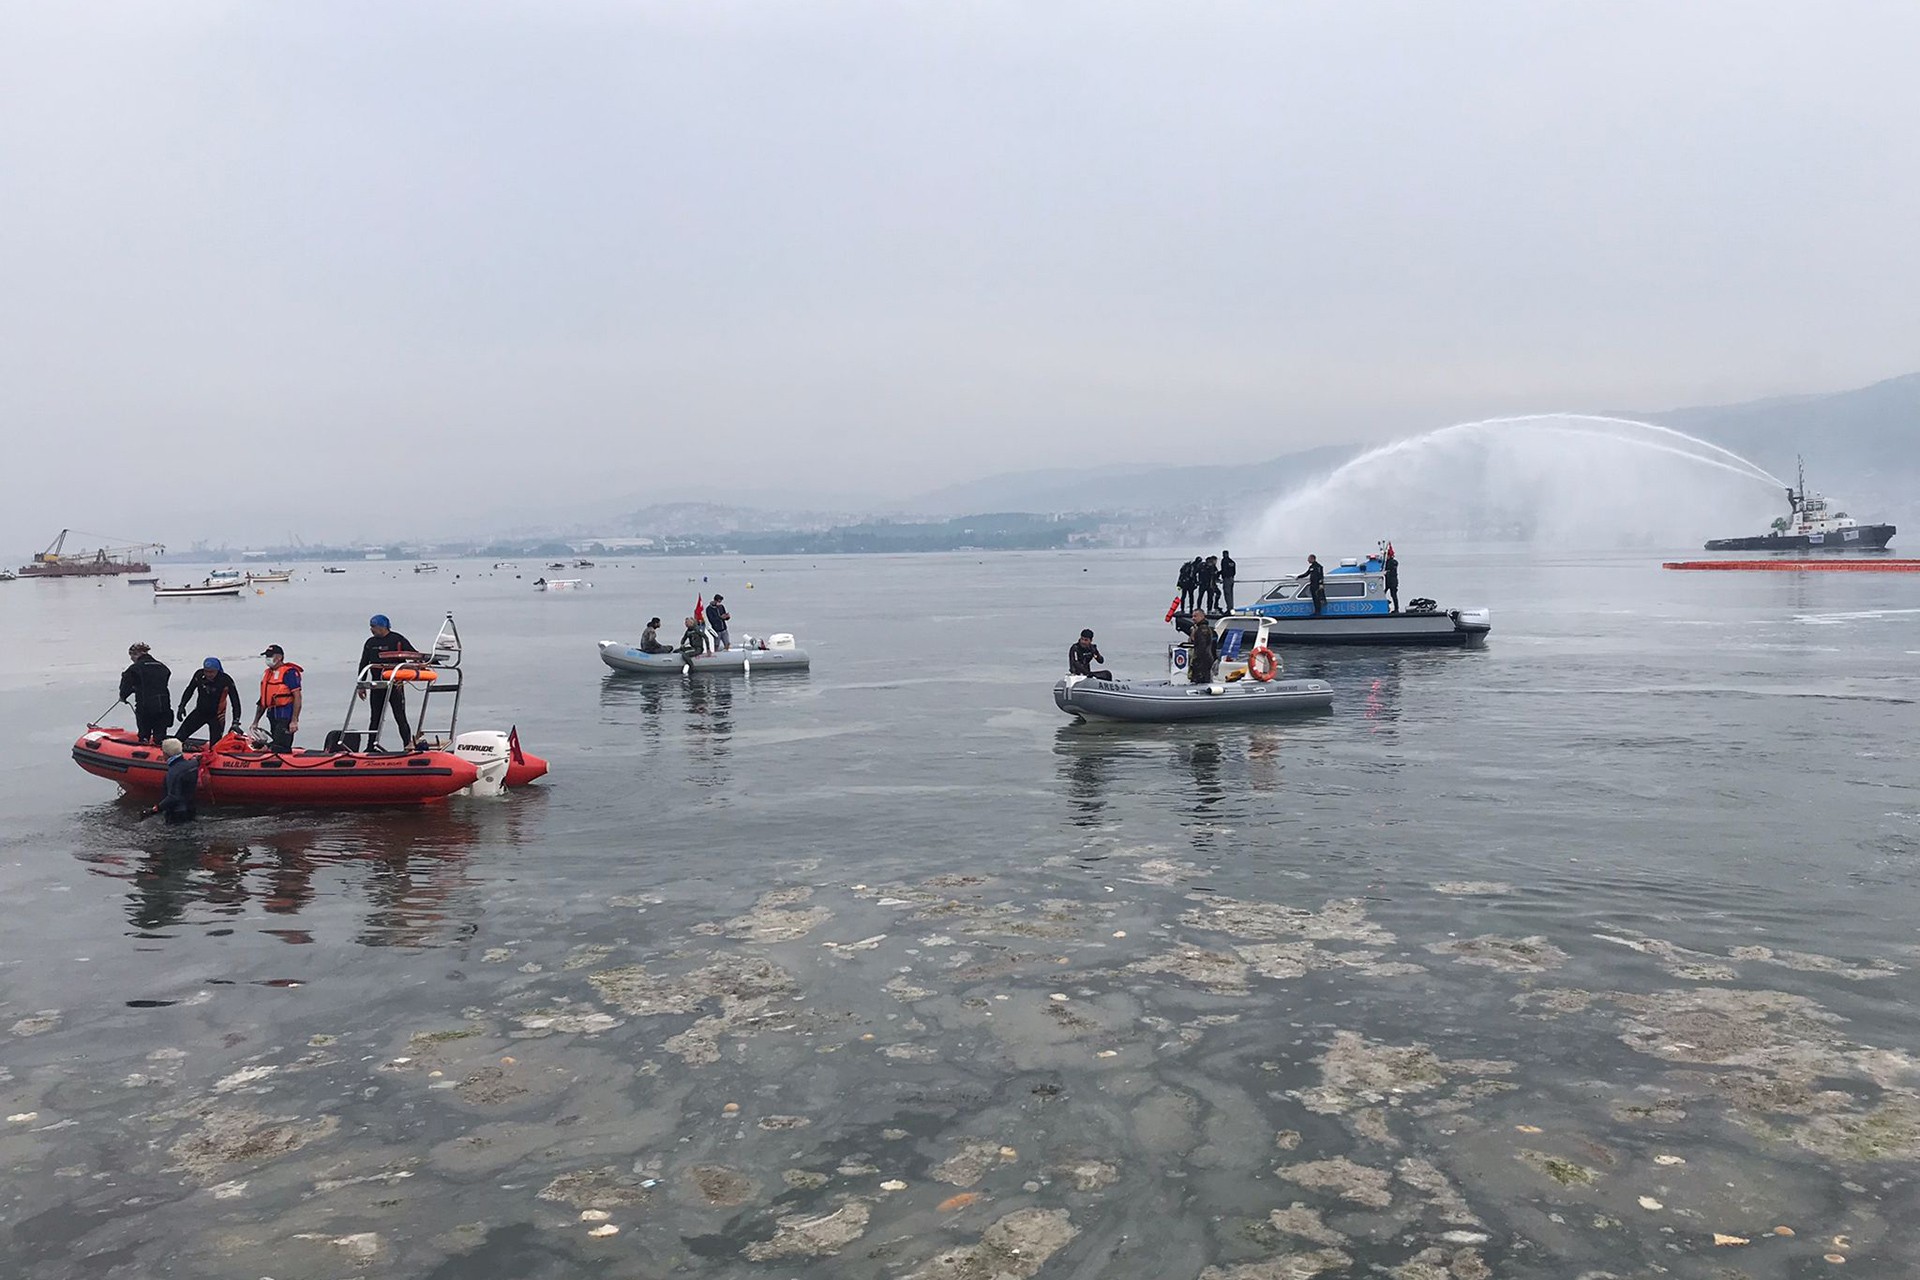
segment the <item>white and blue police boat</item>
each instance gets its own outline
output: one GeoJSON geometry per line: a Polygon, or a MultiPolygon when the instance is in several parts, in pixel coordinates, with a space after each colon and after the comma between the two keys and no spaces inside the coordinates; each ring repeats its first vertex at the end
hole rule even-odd
{"type": "Polygon", "coordinates": [[[1249,605],[1239,608],[1234,616],[1248,615],[1273,620],[1266,639],[1269,645],[1369,645],[1483,647],[1492,626],[1489,608],[1444,608],[1429,598],[1412,599],[1404,610],[1396,612],[1386,588],[1383,552],[1363,557],[1349,558],[1327,568],[1323,579],[1324,607],[1317,615],[1308,581],[1303,578],[1280,579],[1249,605]]]}

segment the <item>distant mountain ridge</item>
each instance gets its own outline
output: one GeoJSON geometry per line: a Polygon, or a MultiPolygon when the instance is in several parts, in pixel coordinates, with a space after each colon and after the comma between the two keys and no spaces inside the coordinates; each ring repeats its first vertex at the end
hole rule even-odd
{"type": "Polygon", "coordinates": [[[1356,445],[1333,445],[1292,452],[1260,462],[1237,464],[1175,465],[1138,463],[1004,473],[927,492],[901,502],[902,509],[921,515],[954,515],[981,511],[1142,515],[1192,507],[1236,508],[1253,501],[1268,502],[1277,494],[1322,478],[1361,451],[1356,445]]]}

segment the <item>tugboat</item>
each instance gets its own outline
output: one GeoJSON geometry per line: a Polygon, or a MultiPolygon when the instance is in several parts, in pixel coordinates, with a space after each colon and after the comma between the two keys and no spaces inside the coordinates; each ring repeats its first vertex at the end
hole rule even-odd
{"type": "Polygon", "coordinates": [[[1432,599],[1414,598],[1403,611],[1395,612],[1385,582],[1386,542],[1376,552],[1364,557],[1347,558],[1325,571],[1325,611],[1317,616],[1306,580],[1283,578],[1235,614],[1274,620],[1266,639],[1270,645],[1363,645],[1483,647],[1492,628],[1490,609],[1444,609],[1432,599]]]}
{"type": "Polygon", "coordinates": [[[1785,488],[1791,514],[1774,519],[1770,532],[1761,536],[1710,540],[1704,545],[1707,551],[1777,551],[1884,550],[1898,529],[1893,524],[1861,524],[1845,512],[1830,512],[1826,497],[1806,492],[1803,460],[1799,460],[1796,485],[1785,488]]]}

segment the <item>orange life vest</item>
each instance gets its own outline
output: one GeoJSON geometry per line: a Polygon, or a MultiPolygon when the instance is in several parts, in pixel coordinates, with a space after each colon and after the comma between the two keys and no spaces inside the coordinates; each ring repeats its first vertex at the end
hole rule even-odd
{"type": "Polygon", "coordinates": [[[288,672],[297,675],[301,673],[301,667],[284,661],[263,671],[260,689],[259,706],[268,709],[293,706],[296,690],[288,687],[285,682],[288,672]]]}

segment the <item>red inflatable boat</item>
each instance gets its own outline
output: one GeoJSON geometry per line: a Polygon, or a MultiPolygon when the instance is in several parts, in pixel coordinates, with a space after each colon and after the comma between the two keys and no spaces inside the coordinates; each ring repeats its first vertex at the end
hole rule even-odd
{"type": "MultiPolygon", "coordinates": [[[[475,795],[491,795],[532,782],[548,773],[548,762],[521,749],[516,731],[458,731],[462,646],[450,613],[429,653],[383,656],[383,664],[362,669],[355,683],[356,696],[404,685],[420,691],[414,738],[420,749],[391,753],[361,751],[376,735],[356,728],[356,717],[367,716],[369,703],[361,696],[350,698],[341,730],[327,734],[324,749],[277,753],[234,731],[208,748],[186,744],[200,759],[197,804],[303,806],[400,805],[433,802],[470,788],[475,795]],[[430,709],[451,703],[443,724],[430,721],[430,709]]],[[[164,789],[166,762],[158,745],[139,743],[135,731],[91,725],[72,747],[73,760],[85,771],[117,782],[129,793],[157,798],[164,789]]]]}
{"type": "MultiPolygon", "coordinates": [[[[255,748],[230,736],[209,753],[202,750],[197,803],[204,805],[310,806],[393,805],[435,802],[475,783],[479,767],[446,751],[417,751],[403,754],[295,751],[283,754],[255,748]]],[[[72,751],[75,762],[87,772],[118,782],[128,793],[157,799],[163,789],[166,765],[159,747],[139,742],[134,731],[113,727],[92,728],[75,742],[72,751]]]]}

